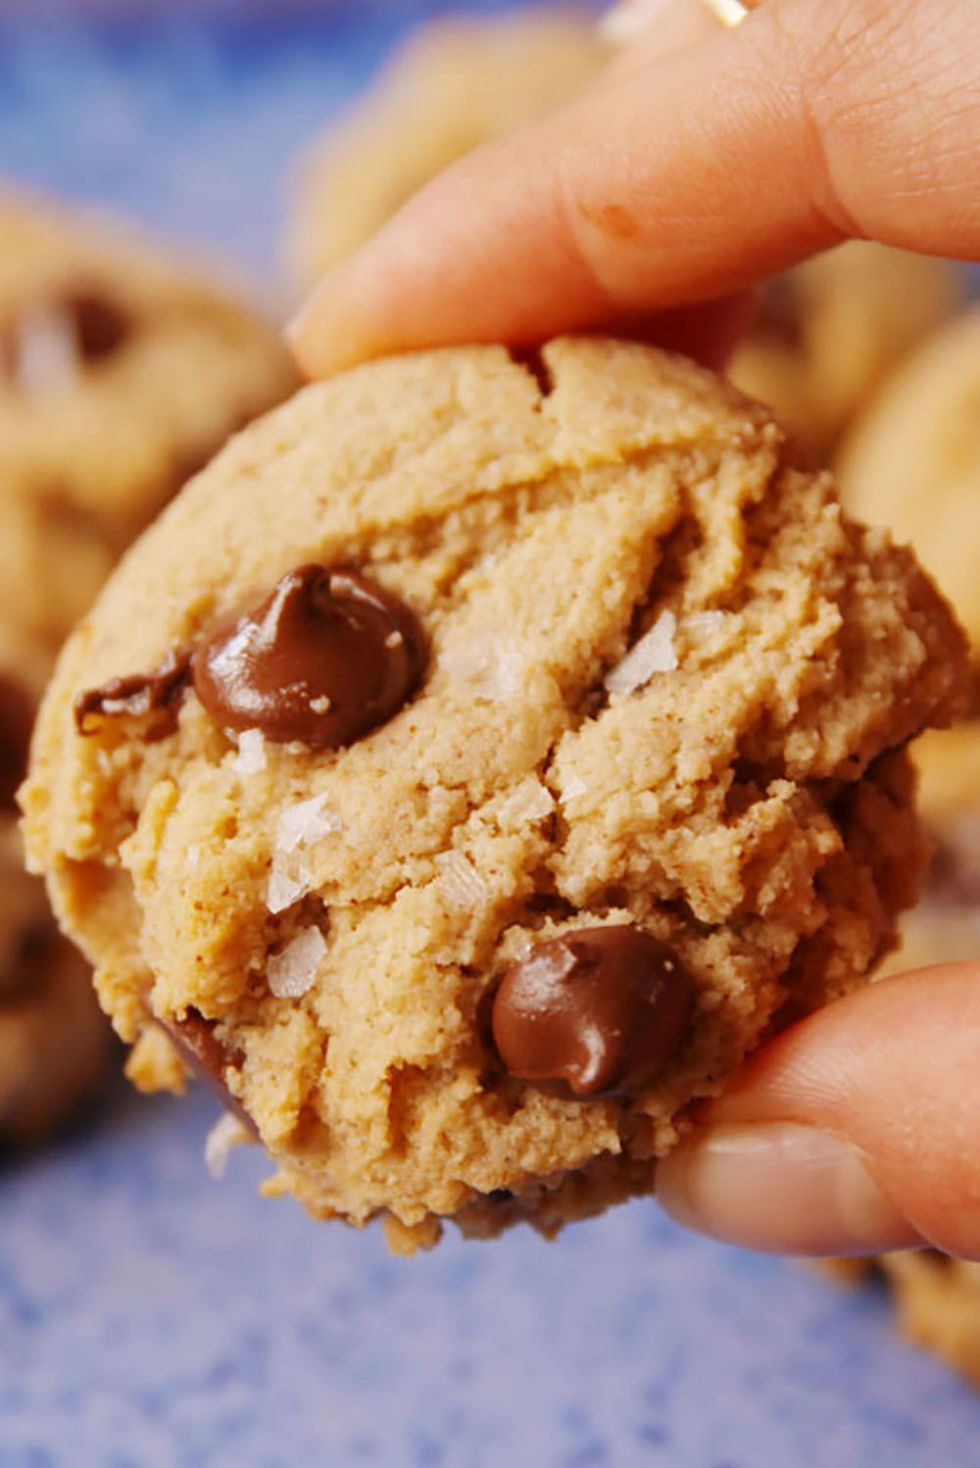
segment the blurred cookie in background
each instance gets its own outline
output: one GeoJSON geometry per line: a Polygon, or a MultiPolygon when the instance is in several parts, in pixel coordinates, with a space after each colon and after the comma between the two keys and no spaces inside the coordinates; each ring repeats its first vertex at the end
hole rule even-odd
{"type": "Polygon", "coordinates": [[[972,307],[937,332],[892,375],[842,445],[838,468],[844,491],[854,512],[864,519],[889,526],[900,541],[909,542],[955,606],[980,659],[980,307],[972,307]]]}
{"type": "Polygon", "coordinates": [[[295,385],[295,373],[272,325],[178,256],[129,232],[124,225],[79,209],[71,209],[0,188],[0,620],[52,653],[93,598],[120,553],[196,468],[206,462],[232,431],[288,395],[295,385]]]}
{"type": "Polygon", "coordinates": [[[42,882],[24,871],[14,794],[26,768],[28,742],[38,695],[38,659],[32,660],[0,635],[0,942],[0,1151],[40,1141],[45,1135],[77,1118],[96,1094],[105,1075],[111,1048],[110,1031],[94,999],[84,959],[58,931],[42,882]]]}
{"type": "Polygon", "coordinates": [[[902,946],[885,967],[888,972],[980,956],[980,308],[974,308],[954,318],[919,347],[889,379],[845,439],[838,460],[843,492],[853,512],[867,521],[886,524],[899,541],[910,543],[953,604],[970,638],[977,673],[971,716],[955,728],[926,735],[912,747],[921,778],[920,808],[937,845],[920,905],[902,920],[902,946]]]}
{"type": "Polygon", "coordinates": [[[729,376],[737,387],[771,406],[794,440],[800,460],[813,466],[826,462],[846,428],[896,364],[953,310],[961,292],[958,272],[945,262],[865,242],[852,242],[829,251],[766,283],[758,293],[756,314],[730,365],[729,376]]]}
{"type": "Polygon", "coordinates": [[[58,932],[42,883],[24,872],[15,816],[0,815],[0,1149],[37,1143],[57,1129],[78,1119],[99,1091],[106,1074],[111,1048],[111,1034],[92,993],[87,966],[73,945],[58,932]]]}
{"type": "Polygon", "coordinates": [[[980,1263],[954,1259],[933,1249],[892,1253],[872,1259],[830,1259],[815,1261],[817,1272],[846,1287],[856,1287],[876,1279],[884,1283],[893,1302],[899,1328],[908,1341],[933,1353],[973,1383],[980,1387],[980,1263]]]}
{"type": "Polygon", "coordinates": [[[294,215],[286,249],[291,272],[301,284],[311,284],[328,268],[374,233],[408,197],[444,168],[480,144],[543,115],[574,97],[600,70],[608,54],[596,34],[594,17],[575,9],[544,7],[502,16],[447,15],[417,28],[394,52],[364,94],[315,141],[300,165],[294,215]]]}
{"type": "Polygon", "coordinates": [[[892,1293],[902,1333],[912,1342],[933,1352],[976,1385],[980,1385],[980,1264],[951,1258],[932,1250],[889,1254],[878,1262],[892,1293]]]}
{"type": "MultiPolygon", "coordinates": [[[[951,599],[972,641],[975,663],[980,670],[980,309],[971,309],[936,332],[889,379],[843,443],[839,475],[851,509],[860,516],[889,526],[899,540],[909,541],[951,599]]],[[[937,845],[919,904],[901,919],[901,945],[882,967],[882,976],[935,964],[980,958],[980,671],[971,717],[950,730],[928,732],[912,746],[920,777],[920,808],[937,845]]],[[[925,1250],[890,1254],[873,1261],[827,1261],[823,1268],[845,1282],[858,1282],[874,1269],[888,1284],[902,1333],[980,1386],[980,1265],[925,1250]]]]}
{"type": "Polygon", "coordinates": [[[178,257],[100,216],[0,188],[0,1146],[31,1144],[79,1115],[106,1075],[112,1037],[92,992],[87,965],[57,930],[42,884],[23,870],[14,794],[25,769],[31,724],[57,651],[132,538],[234,430],[287,395],[295,384],[295,374],[272,326],[178,257]]]}

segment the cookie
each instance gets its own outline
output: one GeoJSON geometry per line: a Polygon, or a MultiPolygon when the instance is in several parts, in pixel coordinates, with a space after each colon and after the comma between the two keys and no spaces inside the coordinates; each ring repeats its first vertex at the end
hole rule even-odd
{"type": "Polygon", "coordinates": [[[285,397],[295,385],[294,373],[272,327],[193,266],[112,221],[3,190],[0,201],[0,622],[51,655],[92,599],[122,550],[192,472],[206,462],[231,431],[285,397]]]}
{"type": "Polygon", "coordinates": [[[606,55],[591,17],[573,9],[543,7],[501,17],[447,16],[417,28],[398,48],[362,97],[312,147],[298,169],[295,209],[287,249],[291,269],[298,280],[310,285],[331,265],[369,237],[410,196],[443,169],[476,146],[551,111],[579,93],[600,70],[606,55]]]}
{"type": "Polygon", "coordinates": [[[839,460],[843,489],[856,513],[873,522],[888,525],[899,540],[910,544],[953,603],[980,657],[980,360],[980,307],[973,307],[935,334],[893,375],[844,443],[839,460]]]}
{"type": "Polygon", "coordinates": [[[879,1264],[892,1291],[902,1331],[909,1340],[933,1352],[973,1382],[980,1385],[980,1264],[952,1259],[933,1250],[885,1255],[879,1264]]]}
{"type": "Polygon", "coordinates": [[[0,677],[0,1149],[35,1143],[57,1128],[77,1118],[101,1085],[110,1051],[110,1035],[91,988],[88,968],[78,951],[56,928],[42,881],[26,873],[12,796],[24,771],[34,705],[22,686],[0,677]]]}
{"type": "Polygon", "coordinates": [[[99,1011],[83,960],[59,934],[45,902],[43,885],[23,872],[14,823],[13,793],[22,774],[33,713],[60,643],[92,601],[122,550],[194,468],[209,457],[233,428],[288,394],[295,378],[271,327],[227,297],[194,268],[109,222],[5,190],[0,195],[0,873],[0,1140],[26,1144],[76,1115],[104,1076],[110,1033],[99,1011]]]}
{"type": "Polygon", "coordinates": [[[962,634],[912,555],[844,518],[831,479],[786,467],[782,435],[766,411],[692,363],[632,343],[558,339],[530,362],[491,346],[413,354],[365,366],[310,388],[235,440],[181,495],[131,553],[66,647],[40,717],[23,808],[32,865],[46,874],[59,916],[95,964],[97,985],[145,1085],[174,1083],[173,1059],[160,1063],[161,1027],[187,1059],[217,1081],[279,1165],[267,1191],[293,1191],[314,1214],[359,1223],[386,1212],[397,1249],[434,1242],[444,1216],[477,1235],[526,1217],[544,1231],[653,1185],[653,1160],[674,1145],[692,1099],[712,1094],[772,1027],[856,985],[892,941],[897,912],[913,899],[920,844],[904,744],[928,721],[953,717],[966,679],[962,634]]]}
{"type": "Polygon", "coordinates": [[[933,1353],[975,1384],[980,1385],[980,1264],[951,1258],[931,1248],[917,1251],[896,1252],[870,1259],[827,1259],[812,1262],[815,1272],[847,1288],[858,1287],[874,1279],[883,1280],[892,1299],[901,1333],[912,1343],[933,1353]]]}
{"type": "MultiPolygon", "coordinates": [[[[923,345],[890,380],[845,440],[840,459],[842,485],[849,504],[861,517],[887,525],[899,541],[908,541],[952,601],[970,637],[975,668],[980,667],[980,532],[977,521],[980,487],[980,310],[973,309],[953,321],[923,345]]],[[[913,750],[921,779],[921,809],[937,848],[921,905],[903,921],[903,943],[887,971],[980,957],[980,673],[976,672],[969,718],[955,729],[925,735],[913,750]]]]}
{"type": "Polygon", "coordinates": [[[767,283],[758,293],[755,316],[729,367],[729,376],[740,389],[770,405],[793,439],[800,461],[814,466],[826,463],[842,433],[901,358],[949,314],[959,296],[957,273],[943,261],[856,241],[834,249],[767,283]]]}

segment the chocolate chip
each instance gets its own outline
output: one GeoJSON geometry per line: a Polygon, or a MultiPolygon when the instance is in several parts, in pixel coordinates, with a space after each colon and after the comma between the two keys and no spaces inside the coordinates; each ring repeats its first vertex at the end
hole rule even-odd
{"type": "Polygon", "coordinates": [[[0,955],[0,1002],[9,1002],[27,992],[36,991],[39,979],[38,968],[50,951],[57,935],[55,924],[49,915],[45,914],[26,923],[16,935],[8,949],[0,955]]]}
{"type": "Polygon", "coordinates": [[[109,720],[133,720],[146,725],[141,731],[144,738],[152,741],[173,732],[181,699],[189,681],[190,655],[171,652],[154,673],[111,678],[100,687],[82,692],[75,700],[74,717],[78,733],[84,736],[95,734],[109,720]]]}
{"type": "Polygon", "coordinates": [[[34,712],[34,701],[19,683],[8,675],[0,674],[0,808],[8,812],[14,811],[16,792],[26,773],[34,712]]]}
{"type": "Polygon", "coordinates": [[[100,361],[112,355],[122,346],[131,333],[132,324],[129,318],[116,304],[97,294],[80,292],[67,298],[64,304],[73,323],[78,352],[82,360],[88,362],[100,361]]]}
{"type": "Polygon", "coordinates": [[[634,927],[623,925],[573,930],[536,946],[525,958],[510,966],[497,992],[492,1013],[493,1037],[503,1063],[516,1078],[533,1081],[564,1080],[578,1097],[631,1090],[650,1081],[680,1048],[691,1015],[695,991],[692,979],[676,954],[664,943],[634,927]]]}
{"type": "Polygon", "coordinates": [[[237,732],[257,727],[272,742],[300,742],[314,748],[343,746],[392,717],[414,691],[425,665],[424,641],[414,615],[399,600],[355,572],[311,564],[287,573],[260,607],[219,628],[194,652],[192,663],[194,687],[205,708],[224,729],[237,732]]]}
{"type": "Polygon", "coordinates": [[[804,304],[798,282],[790,275],[781,275],[766,281],[761,287],[757,295],[752,325],[754,332],[794,351],[800,349],[804,343],[804,304]]]}
{"type": "Polygon", "coordinates": [[[932,860],[928,869],[924,894],[935,906],[980,907],[980,816],[968,815],[960,822],[950,822],[937,838],[932,860]]]}
{"type": "Polygon", "coordinates": [[[228,1110],[232,1111],[253,1134],[257,1134],[254,1122],[225,1083],[225,1072],[228,1067],[240,1068],[243,1058],[240,1052],[230,1049],[219,1040],[215,1032],[216,1022],[208,1019],[192,1006],[180,1020],[157,1020],[183,1058],[195,1073],[209,1085],[228,1110]]]}

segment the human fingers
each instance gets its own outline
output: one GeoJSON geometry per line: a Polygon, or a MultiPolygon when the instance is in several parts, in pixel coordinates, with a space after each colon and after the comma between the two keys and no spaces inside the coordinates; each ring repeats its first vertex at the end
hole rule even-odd
{"type": "Polygon", "coordinates": [[[735,30],[720,29],[596,85],[586,97],[543,122],[481,148],[442,175],[406,205],[375,238],[329,274],[296,320],[290,336],[306,372],[321,376],[371,356],[422,346],[491,339],[523,343],[727,295],[844,237],[863,236],[924,251],[967,257],[980,252],[980,112],[975,101],[980,64],[980,32],[959,0],[769,0],[735,30]]]}
{"type": "Polygon", "coordinates": [[[940,966],[880,982],[807,1018],[761,1051],[726,1095],[707,1108],[696,1131],[658,1168],[658,1196],[669,1213],[692,1228],[754,1249],[795,1254],[843,1254],[875,1252],[927,1242],[960,1257],[980,1258],[980,1156],[976,1144],[980,1119],[980,963],[940,966]]]}

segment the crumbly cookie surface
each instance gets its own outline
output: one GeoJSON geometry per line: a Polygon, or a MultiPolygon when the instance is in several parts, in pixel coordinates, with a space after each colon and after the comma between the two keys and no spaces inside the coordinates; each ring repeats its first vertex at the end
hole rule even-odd
{"type": "Polygon", "coordinates": [[[5,189],[0,193],[0,621],[51,654],[90,603],[121,551],[189,475],[211,456],[233,430],[289,394],[296,378],[273,328],[194,266],[109,219],[42,201],[5,189]]]}
{"type": "Polygon", "coordinates": [[[317,1214],[361,1221],[387,1210],[400,1248],[431,1241],[446,1214],[477,1234],[527,1216],[546,1229],[652,1184],[652,1159],[672,1146],[690,1100],[711,1093],[773,1025],[855,985],[892,941],[896,913],[913,899],[920,848],[904,741],[955,713],[964,679],[962,635],[911,555],[844,518],[831,480],[785,467],[782,436],[766,412],[689,362],[624,342],[559,339],[526,367],[495,346],[450,350],[379,362],[310,388],[238,438],[172,505],[129,556],[66,647],[40,719],[24,802],[33,866],[46,872],[60,918],[94,960],[101,999],[130,1043],[141,1084],[173,1082],[155,1027],[160,1023],[226,1087],[279,1165],[278,1181],[317,1214]],[[388,648],[401,703],[355,734],[343,699],[361,671],[347,656],[330,695],[289,675],[271,738],[241,724],[248,697],[268,731],[268,675],[310,632],[289,600],[313,567],[341,568],[379,590],[361,630],[391,601],[415,619],[425,651],[419,677],[397,640],[365,641],[366,661],[388,648]],[[528,965],[557,950],[573,975],[639,933],[670,1044],[651,1074],[626,1055],[638,1001],[621,974],[549,1012],[545,1038],[498,1024],[503,979],[527,998],[528,965]],[[613,1059],[610,1090],[592,1091],[574,1046],[593,1036],[613,1059]],[[311,747],[281,718],[302,694],[317,740],[340,718],[346,744],[311,747]],[[272,602],[292,628],[288,647],[255,633],[272,602]],[[576,934],[618,929],[574,958],[576,934]],[[164,668],[167,677],[113,683],[164,668]]]}
{"type": "Polygon", "coordinates": [[[478,145],[533,120],[568,101],[592,80],[607,58],[590,14],[570,7],[544,6],[504,17],[448,16],[419,27],[402,43],[364,95],[313,144],[298,171],[295,206],[287,247],[291,268],[299,281],[311,283],[337,260],[368,238],[407,198],[448,165],[478,145]]]}
{"type": "Polygon", "coordinates": [[[817,257],[764,285],[759,293],[755,317],[731,361],[729,375],[738,388],[770,405],[791,436],[798,459],[810,465],[824,465],[844,432],[898,362],[949,314],[959,295],[957,275],[947,263],[870,243],[852,242],[817,257]]]}

